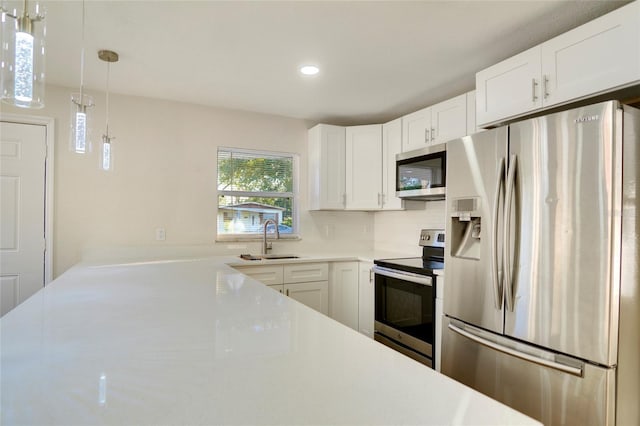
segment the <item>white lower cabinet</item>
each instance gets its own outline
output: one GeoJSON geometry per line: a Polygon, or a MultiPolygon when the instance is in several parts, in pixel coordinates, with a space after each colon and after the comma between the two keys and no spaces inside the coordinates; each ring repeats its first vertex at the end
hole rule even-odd
{"type": "Polygon", "coordinates": [[[304,263],[280,265],[242,266],[235,266],[238,270],[275,290],[288,296],[326,315],[329,314],[328,264],[324,262],[318,263],[304,263]]]}
{"type": "Polygon", "coordinates": [[[327,315],[329,314],[328,285],[328,281],[321,281],[317,282],[310,282],[298,283],[284,284],[284,294],[321,313],[327,315]]]}
{"type": "Polygon", "coordinates": [[[271,288],[308,306],[371,338],[374,334],[374,284],[372,271],[373,263],[358,261],[338,261],[336,262],[310,262],[290,264],[245,266],[236,266],[235,269],[267,285],[271,288]]]}
{"type": "Polygon", "coordinates": [[[355,330],[358,330],[358,261],[349,261],[347,262],[332,262],[330,268],[330,284],[329,288],[330,302],[330,317],[355,330]]]}
{"type": "Polygon", "coordinates": [[[371,338],[374,338],[374,321],[375,289],[374,276],[372,272],[373,263],[369,262],[359,262],[358,302],[358,331],[363,334],[371,338]]]}

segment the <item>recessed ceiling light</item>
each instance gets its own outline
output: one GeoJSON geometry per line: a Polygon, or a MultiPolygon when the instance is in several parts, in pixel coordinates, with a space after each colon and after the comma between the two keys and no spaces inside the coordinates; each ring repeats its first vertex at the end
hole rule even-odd
{"type": "Polygon", "coordinates": [[[314,75],[318,73],[319,72],[319,68],[317,66],[311,65],[305,65],[300,67],[300,72],[305,75],[314,75]]]}

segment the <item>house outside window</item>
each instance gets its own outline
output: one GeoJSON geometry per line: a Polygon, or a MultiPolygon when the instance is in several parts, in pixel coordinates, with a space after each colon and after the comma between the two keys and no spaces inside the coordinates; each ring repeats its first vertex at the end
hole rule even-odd
{"type": "MultiPolygon", "coordinates": [[[[218,198],[217,233],[218,239],[254,238],[261,235],[264,223],[268,219],[273,219],[277,224],[282,238],[297,237],[297,158],[296,154],[259,151],[220,147],[218,151],[217,165],[218,175],[217,182],[218,198]]],[[[269,225],[266,230],[271,233],[275,232],[273,225],[269,225]]]]}

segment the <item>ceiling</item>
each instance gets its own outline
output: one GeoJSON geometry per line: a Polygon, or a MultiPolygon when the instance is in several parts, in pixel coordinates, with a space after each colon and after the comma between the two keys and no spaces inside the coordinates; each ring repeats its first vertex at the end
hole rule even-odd
{"type": "MultiPolygon", "coordinates": [[[[111,66],[110,87],[111,92],[300,118],[311,121],[346,125],[384,122],[472,89],[475,84],[475,72],[623,5],[625,1],[326,1],[86,1],[85,40],[85,85],[90,91],[104,91],[106,84],[106,64],[98,59],[97,50],[108,49],[118,52],[121,60],[111,66]],[[298,74],[298,66],[308,63],[318,64],[322,70],[316,77],[306,77],[298,74]]],[[[82,18],[82,1],[45,1],[47,30],[47,79],[50,84],[72,87],[79,86],[82,18]]]]}

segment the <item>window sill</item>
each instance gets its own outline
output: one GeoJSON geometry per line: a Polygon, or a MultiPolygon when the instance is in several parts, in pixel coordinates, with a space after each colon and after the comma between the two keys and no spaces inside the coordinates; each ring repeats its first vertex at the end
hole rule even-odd
{"type": "MultiPolygon", "coordinates": [[[[259,235],[219,235],[215,237],[215,242],[260,242],[264,240],[261,234],[259,235]]],[[[275,238],[274,234],[270,233],[266,235],[269,242],[276,241],[297,241],[302,239],[298,234],[291,234],[283,235],[281,234],[279,239],[275,238]]]]}

